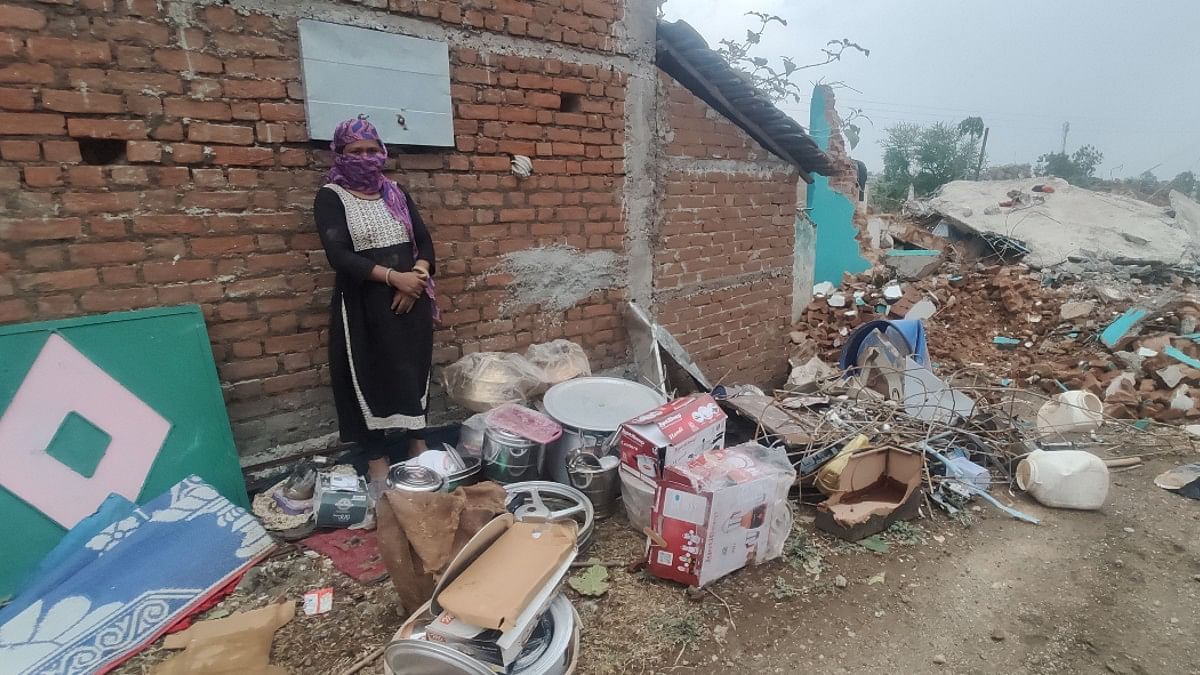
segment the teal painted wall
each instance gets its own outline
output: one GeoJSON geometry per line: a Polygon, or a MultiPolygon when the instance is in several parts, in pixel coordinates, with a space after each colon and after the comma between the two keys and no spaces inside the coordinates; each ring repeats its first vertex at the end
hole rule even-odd
{"type": "MultiPolygon", "coordinates": [[[[826,281],[839,285],[844,273],[856,274],[867,270],[872,265],[862,256],[856,236],[858,232],[853,223],[855,204],[846,196],[830,187],[828,178],[813,174],[814,181],[807,189],[807,203],[810,218],[816,226],[814,284],[826,281]]],[[[823,151],[828,151],[832,130],[825,114],[829,91],[826,86],[814,86],[811,104],[809,133],[823,151]]]]}

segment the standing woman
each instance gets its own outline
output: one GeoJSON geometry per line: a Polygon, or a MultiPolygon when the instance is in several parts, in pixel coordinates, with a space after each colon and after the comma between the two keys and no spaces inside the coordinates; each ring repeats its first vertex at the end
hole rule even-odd
{"type": "Polygon", "coordinates": [[[408,193],[382,174],[388,155],[376,129],[363,116],[338,124],[332,143],[333,165],[315,199],[314,216],[329,263],[337,273],[332,302],[329,341],[330,370],[341,440],[358,444],[367,454],[369,479],[381,483],[389,469],[384,433],[397,431],[407,436],[410,455],[425,449],[419,432],[426,426],[427,399],[431,368],[433,328],[438,316],[433,280],[435,261],[431,237],[408,193]]]}

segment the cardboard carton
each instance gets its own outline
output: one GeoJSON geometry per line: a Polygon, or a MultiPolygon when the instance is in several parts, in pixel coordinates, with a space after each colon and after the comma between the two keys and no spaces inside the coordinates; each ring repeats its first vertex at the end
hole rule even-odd
{"type": "Polygon", "coordinates": [[[779,556],[791,528],[791,513],[787,503],[787,493],[797,477],[783,450],[751,443],[727,449],[708,451],[682,464],[666,467],[658,484],[651,519],[655,535],[648,544],[648,570],[657,576],[694,586],[702,586],[750,563],[759,563],[779,556]]]}
{"type": "Polygon", "coordinates": [[[665,467],[685,462],[709,450],[723,447],[726,422],[726,416],[712,397],[707,394],[697,394],[677,399],[622,424],[619,434],[621,461],[631,469],[652,480],[657,480],[662,474],[665,467]]]}
{"type": "Polygon", "coordinates": [[[818,505],[818,513],[815,524],[818,528],[845,539],[856,541],[882,531],[898,520],[911,518],[919,505],[920,485],[923,474],[924,460],[921,455],[898,447],[888,446],[874,449],[862,450],[848,456],[834,479],[830,498],[818,505]]]}
{"type": "Polygon", "coordinates": [[[576,554],[577,524],[573,521],[550,523],[515,522],[511,514],[504,514],[491,521],[472,538],[449,566],[434,591],[431,607],[436,618],[427,628],[427,639],[447,644],[483,660],[491,660],[493,665],[507,666],[515,661],[555,595],[576,554]]]}
{"type": "Polygon", "coordinates": [[[348,527],[363,521],[369,508],[366,480],[358,476],[320,472],[314,488],[314,519],[317,527],[348,527]]]}

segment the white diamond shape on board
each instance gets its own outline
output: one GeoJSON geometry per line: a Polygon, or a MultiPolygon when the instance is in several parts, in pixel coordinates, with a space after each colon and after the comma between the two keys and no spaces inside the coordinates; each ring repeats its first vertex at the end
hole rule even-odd
{"type": "Polygon", "coordinates": [[[51,334],[0,420],[0,485],[67,529],[93,513],[111,492],[135,501],[171,427],[169,422],[76,349],[59,334],[51,334]],[[45,452],[65,418],[73,411],[109,435],[112,439],[90,478],[81,475],[45,452]]]}

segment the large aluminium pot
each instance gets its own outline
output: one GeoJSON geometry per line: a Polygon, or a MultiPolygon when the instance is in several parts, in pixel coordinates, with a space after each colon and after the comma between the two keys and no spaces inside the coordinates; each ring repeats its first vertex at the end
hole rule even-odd
{"type": "Polygon", "coordinates": [[[557,482],[570,485],[567,465],[576,453],[604,455],[606,444],[622,423],[666,403],[666,398],[655,390],[633,381],[606,377],[586,377],[566,381],[551,387],[546,393],[543,400],[545,412],[563,427],[562,437],[547,447],[543,464],[545,476],[557,482]]]}

